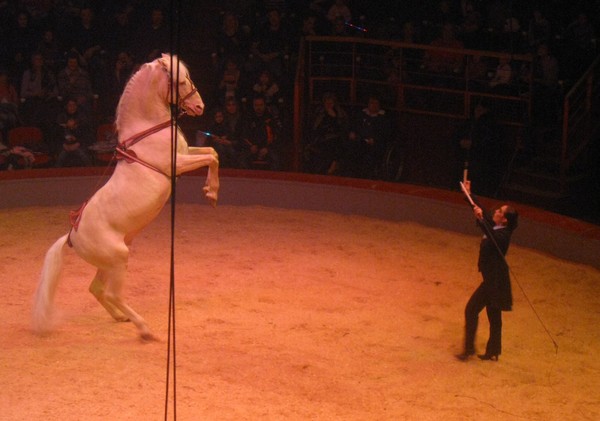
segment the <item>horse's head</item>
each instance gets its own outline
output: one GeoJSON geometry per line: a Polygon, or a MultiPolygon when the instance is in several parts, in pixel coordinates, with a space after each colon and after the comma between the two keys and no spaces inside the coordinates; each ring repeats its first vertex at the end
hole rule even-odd
{"type": "Polygon", "coordinates": [[[201,115],[204,110],[204,103],[197,89],[191,79],[187,67],[175,56],[171,57],[170,55],[164,54],[157,60],[169,75],[170,83],[168,98],[171,104],[175,104],[178,100],[178,107],[188,115],[197,116],[201,115]]]}

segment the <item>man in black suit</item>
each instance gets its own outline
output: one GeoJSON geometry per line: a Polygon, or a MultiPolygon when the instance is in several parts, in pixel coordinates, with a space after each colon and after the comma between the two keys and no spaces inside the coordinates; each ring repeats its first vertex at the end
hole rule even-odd
{"type": "MultiPolygon", "coordinates": [[[[485,354],[478,355],[480,359],[497,361],[501,351],[502,311],[510,311],[512,307],[512,296],[509,269],[505,256],[509,246],[511,236],[518,224],[518,214],[512,206],[502,205],[491,212],[483,210],[474,198],[473,210],[478,225],[484,234],[481,242],[478,263],[478,268],[482,275],[483,281],[471,296],[465,308],[465,340],[463,353],[457,355],[458,360],[465,361],[475,354],[475,336],[478,324],[478,315],[485,307],[490,325],[490,333],[485,354]]],[[[470,195],[470,181],[465,181],[465,188],[470,195]]]]}

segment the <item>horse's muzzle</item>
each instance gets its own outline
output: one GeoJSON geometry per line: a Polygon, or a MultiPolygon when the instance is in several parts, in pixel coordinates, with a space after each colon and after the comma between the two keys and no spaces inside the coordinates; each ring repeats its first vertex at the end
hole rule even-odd
{"type": "Polygon", "coordinates": [[[187,114],[191,116],[199,116],[203,114],[204,110],[204,104],[202,103],[194,103],[192,104],[188,103],[184,103],[183,105],[183,109],[186,113],[187,114]]]}

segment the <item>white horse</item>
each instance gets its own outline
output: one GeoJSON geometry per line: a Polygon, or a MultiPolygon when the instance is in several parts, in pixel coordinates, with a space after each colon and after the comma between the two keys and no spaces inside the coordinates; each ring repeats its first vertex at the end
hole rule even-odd
{"type": "MultiPolygon", "coordinates": [[[[47,252],[34,300],[33,319],[34,332],[43,333],[49,331],[51,326],[52,304],[59,278],[66,244],[72,247],[78,255],[97,269],[89,290],[116,321],[133,321],[144,340],[155,339],[144,319],[123,301],[122,292],[125,281],[130,245],[134,237],[158,215],[171,194],[172,153],[171,108],[176,105],[182,112],[195,116],[203,114],[204,103],[191,80],[186,66],[174,56],[164,55],[155,61],[143,65],[131,78],[124,90],[117,107],[116,124],[119,141],[116,152],[120,158],[111,177],[72,218],[73,229],[54,243],[47,252]],[[174,103],[179,96],[179,104],[174,103]]],[[[208,175],[203,190],[210,203],[215,207],[219,188],[218,171],[218,157],[213,148],[188,147],[182,132],[177,128],[176,175],[208,165],[208,175]]]]}

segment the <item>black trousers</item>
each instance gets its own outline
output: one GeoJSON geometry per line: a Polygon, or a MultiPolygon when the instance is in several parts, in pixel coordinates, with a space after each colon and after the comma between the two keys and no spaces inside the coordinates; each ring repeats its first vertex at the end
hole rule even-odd
{"type": "Polygon", "coordinates": [[[490,333],[486,348],[486,354],[496,355],[500,355],[501,351],[502,319],[502,311],[498,308],[494,308],[489,306],[490,300],[482,283],[474,292],[470,298],[465,309],[465,342],[464,349],[465,353],[473,354],[475,351],[475,337],[478,325],[479,314],[485,307],[490,327],[490,333]]]}

